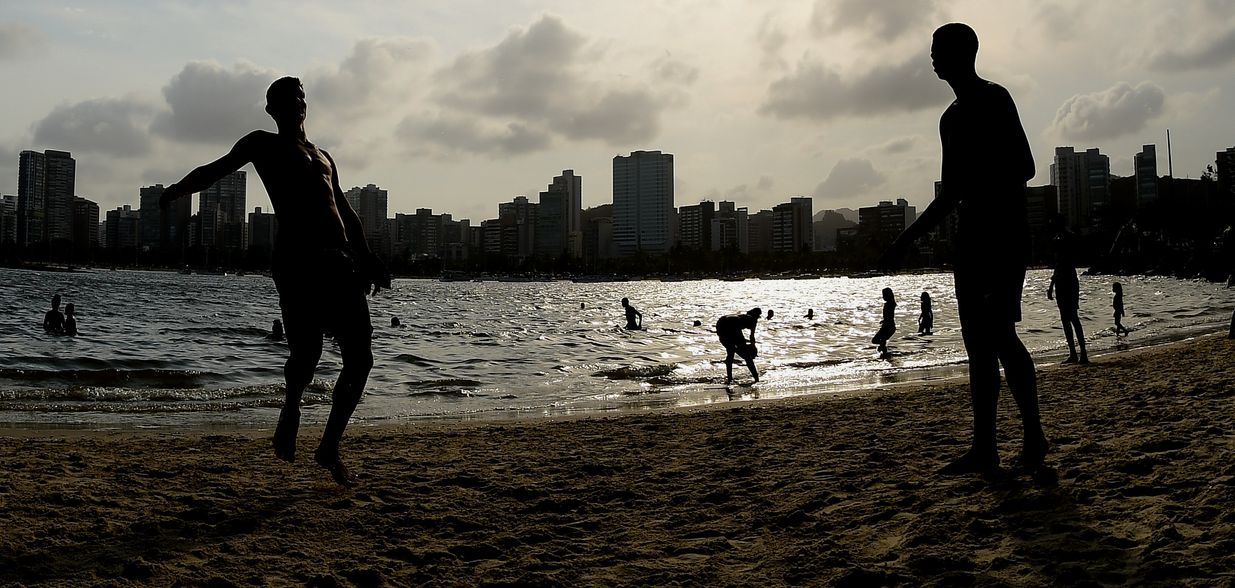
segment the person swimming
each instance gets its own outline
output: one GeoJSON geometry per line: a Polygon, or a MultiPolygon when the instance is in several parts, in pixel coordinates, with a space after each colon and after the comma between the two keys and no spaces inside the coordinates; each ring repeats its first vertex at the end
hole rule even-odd
{"type": "Polygon", "coordinates": [[[634,307],[629,302],[628,298],[623,297],[621,303],[625,310],[626,325],[625,328],[629,330],[642,330],[642,314],[634,307]]]}
{"type": "Polygon", "coordinates": [[[74,304],[70,303],[65,306],[64,334],[70,336],[78,336],[77,323],[75,316],[75,308],[74,304]]]}
{"type": "Polygon", "coordinates": [[[61,296],[56,293],[51,299],[52,307],[45,315],[43,325],[46,332],[53,334],[62,334],[64,331],[64,317],[60,310],[61,296]]]}

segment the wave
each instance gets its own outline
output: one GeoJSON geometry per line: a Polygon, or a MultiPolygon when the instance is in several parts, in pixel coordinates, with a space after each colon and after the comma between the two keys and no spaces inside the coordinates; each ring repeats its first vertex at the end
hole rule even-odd
{"type": "Polygon", "coordinates": [[[431,360],[411,354],[406,353],[397,355],[394,359],[397,361],[403,362],[419,366],[426,366],[431,365],[436,362],[431,360]]]}
{"type": "Polygon", "coordinates": [[[446,378],[445,379],[418,381],[413,381],[403,382],[406,386],[413,389],[432,388],[447,388],[451,387],[466,388],[473,388],[481,386],[482,382],[475,380],[460,378],[446,378]]]}
{"type": "Polygon", "coordinates": [[[110,367],[101,369],[44,369],[0,368],[0,381],[6,380],[25,383],[36,383],[42,386],[59,384],[63,387],[115,387],[138,388],[169,388],[173,389],[202,388],[206,383],[221,377],[219,374],[190,370],[156,369],[145,368],[133,369],[119,369],[110,367]]]}
{"type": "Polygon", "coordinates": [[[256,337],[263,337],[269,334],[268,330],[255,327],[226,327],[211,326],[207,327],[184,327],[164,328],[159,330],[159,334],[182,333],[191,333],[209,335],[256,337]]]}
{"type": "Polygon", "coordinates": [[[613,380],[634,380],[655,378],[668,376],[679,365],[675,363],[673,364],[659,364],[648,366],[626,366],[594,372],[592,375],[598,377],[603,377],[613,380]]]}
{"type": "MultiPolygon", "coordinates": [[[[0,412],[18,411],[29,412],[57,412],[150,413],[235,411],[250,408],[282,408],[285,388],[281,383],[243,387],[189,390],[164,388],[148,389],[91,387],[65,388],[15,389],[0,390],[0,412]]],[[[306,390],[301,403],[305,406],[330,404],[330,387],[326,382],[314,381],[306,390]]]]}

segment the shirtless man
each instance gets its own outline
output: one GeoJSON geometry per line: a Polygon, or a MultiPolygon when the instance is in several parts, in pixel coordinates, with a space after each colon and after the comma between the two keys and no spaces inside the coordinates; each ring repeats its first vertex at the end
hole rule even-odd
{"type": "Polygon", "coordinates": [[[884,268],[893,268],[913,242],[941,222],[953,208],[959,212],[954,280],[962,336],[967,351],[973,415],[973,444],[969,451],[939,471],[944,474],[987,473],[998,469],[1000,462],[996,444],[996,412],[1002,364],[1023,424],[1023,447],[1016,467],[1033,472],[1042,465],[1049,446],[1041,426],[1033,360],[1015,331],[1021,316],[1021,296],[1029,254],[1029,234],[1024,187],[1036,172],[1029,144],[1012,98],[1005,88],[979,77],[974,70],[978,43],[976,34],[968,25],[952,23],[935,30],[931,51],[934,71],[953,88],[956,98],[941,117],[942,163],[941,191],[919,218],[898,237],[881,261],[884,268]]]}
{"type": "Polygon", "coordinates": [[[642,330],[642,314],[629,303],[629,299],[625,297],[621,299],[621,303],[625,310],[625,315],[627,323],[625,328],[629,330],[642,330]]]}
{"type": "Polygon", "coordinates": [[[43,325],[46,332],[54,334],[62,334],[64,330],[64,317],[60,310],[61,296],[56,293],[52,298],[52,307],[45,315],[43,325]]]}
{"type": "Polygon", "coordinates": [[[732,373],[735,354],[743,358],[755,382],[759,382],[759,375],[753,361],[757,353],[754,335],[758,320],[762,314],[762,310],[756,307],[743,314],[734,314],[722,316],[716,324],[716,330],[719,339],[726,350],[726,384],[730,384],[733,378],[732,373]],[[743,329],[750,331],[749,343],[742,334],[743,329]]]}
{"type": "Polygon", "coordinates": [[[301,398],[312,377],[322,350],[323,332],[329,330],[339,344],[343,367],[334,388],[331,412],[320,443],[314,454],[316,462],[327,469],[337,483],[350,487],[357,482],[339,458],[339,444],[345,428],[361,396],[372,364],[370,315],[364,294],[390,287],[390,274],[367,246],[359,217],[349,205],[340,186],[336,165],[330,155],[307,140],[304,128],[307,107],[303,87],[297,78],[285,77],[275,81],[266,92],[266,111],[277,124],[278,134],[257,129],[240,139],[226,156],[195,169],[163,192],[161,206],[204,189],[247,163],[253,163],[273,204],[279,226],[272,266],[290,354],[285,366],[286,397],[272,443],[277,458],[294,462],[301,398]]]}

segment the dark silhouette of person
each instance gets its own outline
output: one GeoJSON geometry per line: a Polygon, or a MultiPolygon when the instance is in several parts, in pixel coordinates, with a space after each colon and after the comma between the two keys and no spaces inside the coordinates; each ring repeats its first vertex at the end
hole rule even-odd
{"type": "Polygon", "coordinates": [[[885,287],[882,291],[882,297],[884,301],[881,324],[880,328],[872,339],[872,343],[877,344],[879,353],[883,357],[888,356],[887,342],[896,331],[895,320],[895,310],[896,304],[892,289],[885,287]]]}
{"type": "Polygon", "coordinates": [[[754,335],[758,320],[762,314],[761,308],[756,307],[742,314],[732,314],[723,316],[716,322],[716,330],[719,339],[726,350],[726,384],[731,384],[734,359],[735,353],[744,360],[755,382],[759,382],[759,376],[753,360],[757,355],[757,349],[754,335]],[[750,331],[749,342],[741,332],[745,329],[750,331]]]}
{"type": "Polygon", "coordinates": [[[626,325],[625,328],[629,330],[642,330],[642,314],[634,307],[630,304],[628,298],[622,298],[621,303],[625,310],[626,325]]]}
{"type": "Polygon", "coordinates": [[[697,319],[693,321],[693,326],[694,326],[698,327],[702,325],[701,321],[697,319]]]}
{"type": "Polygon", "coordinates": [[[1122,285],[1118,282],[1113,282],[1112,289],[1114,295],[1112,304],[1116,335],[1119,336],[1121,331],[1126,336],[1130,331],[1122,325],[1121,320],[1125,315],[1123,299],[1123,292],[1122,285]]]}
{"type": "Polygon", "coordinates": [[[813,309],[808,309],[807,313],[804,318],[808,320],[813,320],[814,317],[814,313],[813,309]]]}
{"type": "Polygon", "coordinates": [[[58,294],[54,294],[51,300],[52,307],[45,315],[43,325],[46,332],[54,334],[62,334],[64,331],[64,317],[60,310],[61,296],[58,294]]]}
{"type": "Polygon", "coordinates": [[[931,297],[928,292],[924,291],[921,295],[921,302],[920,313],[918,321],[919,328],[918,333],[921,335],[931,335],[933,327],[933,313],[931,297]]]}
{"type": "Polygon", "coordinates": [[[1035,472],[1043,463],[1049,446],[1041,425],[1033,360],[1015,330],[1021,318],[1020,301],[1029,255],[1029,231],[1024,184],[1036,174],[1033,157],[1012,97],[1002,86],[978,77],[974,68],[978,46],[977,34],[967,25],[952,22],[934,31],[931,55],[934,70],[952,89],[957,96],[939,120],[942,146],[941,191],[917,220],[896,239],[880,262],[885,269],[893,269],[914,241],[942,222],[952,210],[957,210],[958,224],[955,246],[954,277],[958,316],[967,353],[973,415],[972,448],[939,471],[943,475],[997,472],[1000,463],[996,442],[996,411],[1000,386],[1000,363],[1019,409],[1025,440],[1016,467],[1035,472]]]}
{"type": "Polygon", "coordinates": [[[177,199],[205,189],[229,173],[248,163],[253,163],[274,207],[279,228],[271,264],[290,354],[284,369],[286,384],[285,400],[272,442],[276,457],[294,462],[302,394],[312,378],[321,354],[324,332],[332,333],[340,349],[343,366],[332,394],[332,407],[314,458],[340,485],[353,486],[357,480],[340,459],[339,448],[343,432],[360,399],[373,361],[371,346],[372,326],[365,294],[391,288],[391,275],[381,261],[369,250],[358,215],[348,204],[340,185],[337,167],[331,155],[308,140],[304,128],[307,108],[303,86],[296,77],[283,77],[271,84],[266,94],[266,112],[276,121],[278,133],[256,130],[242,137],[225,156],[195,169],[165,190],[160,201],[163,207],[177,199]]]}
{"type": "Polygon", "coordinates": [[[1047,297],[1056,301],[1059,311],[1070,355],[1062,363],[1069,364],[1076,363],[1087,364],[1088,360],[1084,332],[1079,316],[1080,285],[1074,260],[1075,240],[1067,228],[1062,216],[1056,215],[1052,222],[1055,226],[1056,235],[1053,239],[1056,251],[1054,269],[1048,286],[1047,297]],[[1077,344],[1079,344],[1079,357],[1077,351],[1077,344]]]}
{"type": "Polygon", "coordinates": [[[767,313],[767,320],[772,320],[775,311],[770,309],[767,313]]]}
{"type": "Polygon", "coordinates": [[[274,319],[270,333],[265,338],[272,341],[283,341],[285,335],[282,321],[279,319],[274,319]]]}
{"type": "Polygon", "coordinates": [[[396,328],[400,327],[401,325],[400,319],[397,317],[392,317],[390,322],[390,326],[396,328]]]}
{"type": "Polygon", "coordinates": [[[75,316],[75,308],[74,304],[70,303],[65,306],[64,331],[64,335],[74,336],[78,335],[77,324],[75,316]]]}

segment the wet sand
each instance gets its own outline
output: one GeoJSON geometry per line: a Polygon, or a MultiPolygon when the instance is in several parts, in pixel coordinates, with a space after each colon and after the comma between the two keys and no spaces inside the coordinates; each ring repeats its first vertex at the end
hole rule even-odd
{"type": "MultiPolygon", "coordinates": [[[[968,444],[968,390],[963,382],[895,388],[860,395],[735,404],[719,409],[501,424],[433,423],[349,430],[344,454],[364,478],[356,490],[338,489],[310,459],[316,439],[302,431],[300,461],[290,465],[274,460],[265,433],[202,434],[0,431],[0,584],[79,585],[518,585],[1094,585],[1115,584],[1235,586],[1235,342],[1213,336],[1159,348],[1106,355],[1089,366],[1040,366],[1039,383],[1054,475],[941,478],[932,473],[968,444]]],[[[1006,464],[1019,450],[1019,420],[1006,390],[1000,405],[1001,450],[1006,464]]]]}

